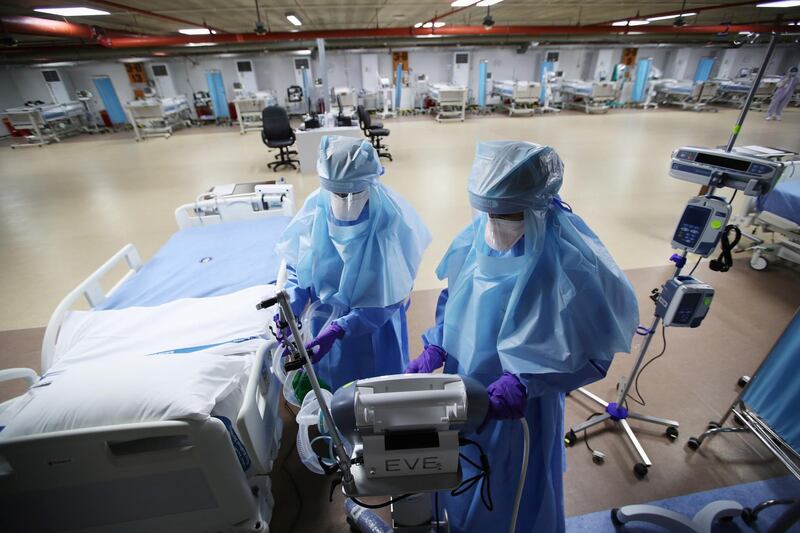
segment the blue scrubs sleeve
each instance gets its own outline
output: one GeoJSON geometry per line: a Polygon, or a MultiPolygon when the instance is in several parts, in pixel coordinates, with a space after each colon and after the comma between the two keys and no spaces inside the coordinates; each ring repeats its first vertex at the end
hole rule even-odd
{"type": "Polygon", "coordinates": [[[287,279],[284,288],[289,297],[293,313],[299,318],[302,312],[311,299],[312,297],[312,291],[307,288],[303,288],[299,287],[296,273],[293,267],[287,267],[287,279]]]}
{"type": "Polygon", "coordinates": [[[555,392],[566,393],[588,384],[604,378],[611,364],[611,360],[590,360],[576,372],[569,373],[523,374],[518,376],[527,389],[529,398],[539,397],[545,394],[555,392]]]}
{"type": "Polygon", "coordinates": [[[376,307],[354,308],[347,314],[334,321],[345,330],[347,336],[356,336],[369,335],[376,331],[389,321],[396,312],[405,305],[405,302],[401,302],[385,307],[376,307]]]}
{"type": "Polygon", "coordinates": [[[446,288],[441,291],[438,299],[435,314],[435,325],[427,330],[422,336],[423,344],[425,348],[429,345],[443,346],[444,314],[449,295],[449,290],[446,288]]]}

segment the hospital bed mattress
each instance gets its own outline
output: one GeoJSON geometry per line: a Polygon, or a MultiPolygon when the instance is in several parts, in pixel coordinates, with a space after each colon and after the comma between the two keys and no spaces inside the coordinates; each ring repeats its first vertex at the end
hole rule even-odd
{"type": "Polygon", "coordinates": [[[562,86],[562,91],[579,95],[587,96],[591,96],[592,92],[592,85],[590,84],[564,83],[562,86]]]}
{"type": "Polygon", "coordinates": [[[800,225],[800,180],[795,179],[780,182],[767,196],[757,199],[757,207],[759,211],[765,211],[769,212],[796,223],[800,225]]]}
{"type": "Polygon", "coordinates": [[[276,279],[281,259],[274,253],[275,244],[289,221],[290,217],[267,217],[261,219],[189,228],[176,232],[146,264],[97,309],[122,309],[134,306],[156,306],[182,298],[201,298],[232,293],[248,287],[273,283],[276,279]]]}
{"type": "Polygon", "coordinates": [[[64,104],[56,106],[50,108],[46,107],[42,107],[42,113],[45,119],[51,121],[65,118],[82,114],[83,110],[82,106],[79,102],[74,104],[64,104]]]}

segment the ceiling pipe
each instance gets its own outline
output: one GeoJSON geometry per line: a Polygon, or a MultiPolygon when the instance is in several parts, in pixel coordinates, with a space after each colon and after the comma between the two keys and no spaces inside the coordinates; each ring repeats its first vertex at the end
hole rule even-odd
{"type": "Polygon", "coordinates": [[[788,26],[780,26],[773,24],[749,24],[747,25],[729,25],[687,26],[679,28],[664,25],[638,26],[632,29],[603,25],[575,26],[495,26],[488,30],[481,26],[447,26],[433,30],[408,28],[378,28],[339,30],[313,30],[297,32],[273,32],[262,35],[258,35],[254,33],[195,36],[150,36],[116,37],[111,40],[110,47],[115,48],[160,47],[184,46],[194,43],[212,43],[216,44],[235,43],[313,40],[319,38],[329,39],[386,38],[414,37],[431,35],[452,36],[517,36],[574,35],[625,34],[632,31],[648,34],[711,34],[745,31],[754,33],[787,32],[795,28],[788,26]]]}
{"type": "Polygon", "coordinates": [[[5,33],[27,34],[78,39],[95,42],[105,46],[110,46],[110,33],[99,27],[73,23],[65,21],[23,16],[2,16],[0,20],[0,32],[5,33]]]}
{"type": "MultiPolygon", "coordinates": [[[[685,13],[695,13],[751,5],[753,5],[765,2],[767,0],[758,0],[756,1],[746,1],[700,7],[687,7],[681,10],[666,11],[644,15],[638,15],[626,18],[617,18],[597,23],[595,24],[609,24],[616,21],[633,19],[638,20],[643,20],[654,17],[678,15],[685,13]]],[[[637,32],[641,27],[642,26],[637,26],[637,32]]]]}
{"type": "Polygon", "coordinates": [[[205,23],[201,24],[194,22],[166,15],[161,14],[146,10],[107,0],[90,0],[92,4],[97,4],[121,10],[139,14],[153,18],[157,18],[177,23],[186,26],[191,26],[201,28],[207,28],[215,31],[219,33],[226,33],[223,29],[206,25],[205,23]]]}

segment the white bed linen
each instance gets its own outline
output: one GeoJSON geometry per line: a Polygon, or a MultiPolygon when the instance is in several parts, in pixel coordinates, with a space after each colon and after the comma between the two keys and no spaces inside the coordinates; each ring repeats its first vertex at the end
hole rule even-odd
{"type": "Polygon", "coordinates": [[[222,296],[198,299],[181,299],[157,307],[134,307],[118,310],[72,312],[63,325],[56,348],[56,362],[41,380],[2,413],[0,439],[65,430],[161,420],[191,419],[202,420],[210,416],[216,405],[233,394],[240,395],[245,386],[253,354],[266,340],[271,313],[255,310],[255,304],[274,293],[274,285],[263,285],[222,296]]]}

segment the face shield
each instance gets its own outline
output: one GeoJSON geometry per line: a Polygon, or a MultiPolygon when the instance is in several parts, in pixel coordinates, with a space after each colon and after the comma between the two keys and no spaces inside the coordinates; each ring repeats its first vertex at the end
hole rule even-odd
{"type": "Polygon", "coordinates": [[[369,189],[351,193],[344,193],[330,192],[330,204],[333,217],[337,220],[345,222],[357,221],[369,199],[369,189]]]}
{"type": "Polygon", "coordinates": [[[525,222],[523,213],[515,213],[513,214],[489,214],[485,221],[484,236],[486,244],[492,249],[498,252],[503,253],[510,251],[521,240],[525,233],[525,222]]]}

